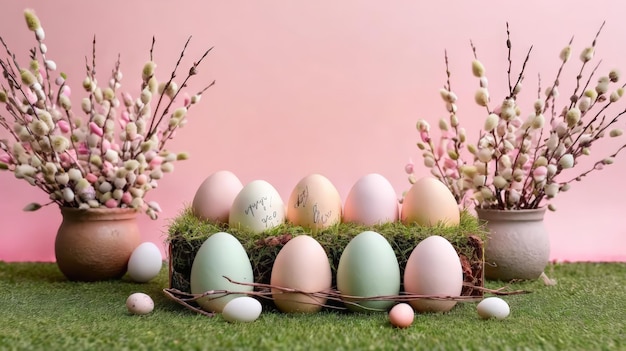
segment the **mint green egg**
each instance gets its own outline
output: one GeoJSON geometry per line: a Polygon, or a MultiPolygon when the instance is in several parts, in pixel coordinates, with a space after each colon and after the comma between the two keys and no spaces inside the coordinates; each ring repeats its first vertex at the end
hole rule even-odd
{"type": "MultiPolygon", "coordinates": [[[[220,232],[212,235],[202,244],[196,255],[192,265],[190,279],[191,293],[200,294],[212,290],[223,290],[241,292],[246,292],[254,290],[252,286],[237,284],[228,281],[225,276],[236,282],[253,283],[253,270],[248,256],[242,245],[232,234],[220,232]]],[[[231,300],[238,297],[247,296],[243,294],[218,294],[200,298],[197,302],[205,311],[221,313],[225,305],[231,300]]]]}
{"type": "MultiPolygon", "coordinates": [[[[337,270],[337,287],[342,295],[347,295],[363,297],[398,295],[400,290],[400,268],[395,254],[389,242],[381,235],[373,231],[365,231],[353,238],[343,250],[337,270]]],[[[390,308],[394,303],[394,301],[352,301],[358,303],[358,307],[351,303],[345,303],[350,310],[361,312],[377,310],[384,311],[390,308]]]]}

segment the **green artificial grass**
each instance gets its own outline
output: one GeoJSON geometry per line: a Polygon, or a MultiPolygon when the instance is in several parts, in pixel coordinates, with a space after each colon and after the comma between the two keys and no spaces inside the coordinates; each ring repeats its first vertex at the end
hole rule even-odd
{"type": "MultiPolygon", "coordinates": [[[[270,350],[626,350],[626,324],[624,315],[626,302],[626,263],[599,264],[595,263],[556,264],[548,267],[547,275],[558,280],[557,286],[546,286],[540,281],[516,282],[509,285],[511,289],[530,289],[531,294],[504,296],[511,308],[511,315],[505,320],[479,320],[474,302],[461,302],[450,313],[417,315],[412,326],[406,329],[390,327],[385,313],[359,314],[346,312],[326,311],[311,315],[290,315],[272,311],[263,313],[256,322],[245,324],[229,324],[219,316],[210,318],[191,312],[165,298],[161,290],[169,285],[166,266],[158,277],[148,284],[136,284],[125,278],[118,281],[87,283],[68,282],[53,263],[0,263],[0,350],[218,350],[241,349],[270,350]],[[147,316],[131,316],[125,308],[125,300],[132,292],[145,292],[155,300],[155,310],[147,316]]],[[[487,288],[503,287],[503,282],[487,282],[487,288]]]]}

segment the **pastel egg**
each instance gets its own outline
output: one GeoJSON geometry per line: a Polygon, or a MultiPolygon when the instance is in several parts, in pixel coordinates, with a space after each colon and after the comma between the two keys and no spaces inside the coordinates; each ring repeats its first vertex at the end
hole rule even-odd
{"type": "Polygon", "coordinates": [[[340,222],[342,215],[342,202],[339,193],[333,184],[325,177],[319,174],[312,174],[302,179],[293,190],[288,202],[287,220],[295,225],[315,230],[327,228],[340,222]]]}
{"type": "Polygon", "coordinates": [[[131,254],[127,266],[127,271],[131,279],[136,282],[143,283],[150,281],[158,275],[161,270],[163,263],[161,252],[155,244],[151,242],[144,242],[135,248],[131,254]]]}
{"type": "Polygon", "coordinates": [[[242,297],[238,297],[231,300],[224,306],[222,313],[224,320],[231,322],[252,322],[259,318],[262,311],[262,306],[259,301],[251,297],[244,296],[242,297]]]}
{"type": "MultiPolygon", "coordinates": [[[[323,292],[331,289],[332,282],[332,275],[328,257],[323,247],[313,238],[307,235],[300,235],[293,238],[286,243],[276,256],[271,273],[271,285],[299,290],[308,293],[323,292]]],[[[279,289],[272,289],[274,303],[281,311],[291,313],[295,312],[312,313],[319,311],[326,302],[326,297],[313,297],[306,294],[285,292],[279,289]]]]}
{"type": "Polygon", "coordinates": [[[354,223],[369,226],[390,222],[394,222],[398,220],[399,215],[398,200],[394,189],[390,182],[380,174],[373,173],[361,177],[352,187],[346,198],[343,213],[343,222],[354,223]]]}
{"type": "Polygon", "coordinates": [[[510,313],[510,308],[506,301],[498,297],[489,297],[482,300],[477,306],[477,311],[480,317],[483,319],[495,318],[499,320],[505,319],[510,313]]]}
{"type": "Polygon", "coordinates": [[[255,233],[259,233],[277,226],[283,224],[285,220],[285,208],[284,203],[276,189],[270,184],[263,180],[254,180],[244,186],[234,200],[230,211],[229,220],[229,226],[249,231],[255,233]]]}
{"type": "MultiPolygon", "coordinates": [[[[408,294],[447,296],[460,296],[463,284],[463,275],[462,268],[458,254],[450,242],[446,239],[440,236],[433,235],[421,241],[412,251],[407,261],[404,274],[404,289],[408,294]]],[[[417,312],[447,312],[455,306],[456,301],[427,299],[416,299],[409,302],[417,312]]]]}
{"type": "MultiPolygon", "coordinates": [[[[190,276],[190,286],[192,294],[200,294],[212,290],[222,290],[242,292],[253,291],[253,286],[237,284],[234,282],[247,283],[253,283],[253,270],[248,255],[239,241],[229,233],[221,232],[209,236],[200,247],[193,261],[190,276]],[[232,283],[225,278],[232,279],[232,283]]],[[[207,312],[222,312],[223,308],[231,299],[246,295],[240,294],[217,294],[198,299],[197,303],[207,312]]]]}
{"type": "Polygon", "coordinates": [[[414,318],[414,311],[412,307],[408,304],[404,303],[399,303],[391,308],[388,314],[389,322],[394,326],[400,328],[406,328],[410,326],[413,322],[414,318]]]}
{"type": "Polygon", "coordinates": [[[144,293],[133,293],[127,298],[126,302],[126,306],[128,311],[133,314],[140,315],[144,315],[149,313],[153,311],[154,307],[154,303],[151,297],[144,293]]]}
{"type": "MultiPolygon", "coordinates": [[[[345,248],[340,258],[337,270],[337,287],[342,295],[365,297],[393,295],[398,295],[400,287],[400,270],[396,256],[389,242],[381,234],[371,231],[365,231],[354,237],[345,248]]],[[[393,301],[371,301],[358,301],[358,305],[351,303],[346,304],[348,308],[354,311],[385,311],[393,305],[393,301]]],[[[345,300],[349,302],[355,302],[349,299],[345,300]]]]}
{"type": "Polygon", "coordinates": [[[424,177],[414,183],[404,198],[401,213],[401,221],[406,224],[416,223],[423,226],[434,226],[440,224],[451,226],[459,225],[460,219],[460,211],[454,196],[446,186],[440,181],[431,177],[424,177]]]}
{"type": "Polygon", "coordinates": [[[223,170],[213,173],[203,181],[196,192],[191,206],[193,214],[198,218],[216,223],[228,223],[230,210],[234,199],[243,187],[241,181],[230,171],[223,170]]]}

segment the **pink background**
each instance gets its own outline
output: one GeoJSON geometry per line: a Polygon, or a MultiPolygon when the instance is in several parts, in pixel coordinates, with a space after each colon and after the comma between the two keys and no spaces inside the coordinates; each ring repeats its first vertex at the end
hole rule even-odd
{"type": "MultiPolygon", "coordinates": [[[[164,211],[156,222],[142,215],[140,223],[143,239],[163,245],[168,221],[191,202],[198,186],[209,174],[224,168],[237,174],[243,183],[262,178],[274,185],[286,202],[297,181],[311,173],[320,173],[331,179],[344,199],[357,178],[374,171],[388,178],[399,195],[410,186],[402,169],[410,157],[419,162],[418,173],[427,174],[414,143],[419,139],[414,126],[418,118],[427,118],[433,126],[446,114],[437,90],[445,83],[443,52],[448,49],[454,88],[460,97],[460,117],[472,137],[482,125],[484,116],[473,102],[473,92],[477,85],[470,72],[472,38],[487,69],[493,99],[500,100],[505,90],[506,67],[505,22],[510,21],[516,67],[520,66],[528,46],[534,45],[523,96],[531,100],[537,93],[536,73],[541,72],[544,87],[557,70],[559,50],[575,35],[573,62],[566,71],[561,90],[565,97],[571,89],[580,50],[589,44],[602,21],[608,21],[598,43],[597,57],[602,57],[601,75],[618,66],[626,73],[623,21],[624,6],[621,2],[585,1],[492,1],[476,2],[372,1],[177,1],[8,1],[3,4],[0,19],[0,34],[22,61],[34,43],[32,34],[26,30],[22,15],[24,7],[33,7],[42,21],[50,56],[73,82],[75,105],[83,95],[79,83],[84,76],[84,56],[90,55],[92,35],[97,34],[97,65],[103,83],[118,53],[122,54],[123,88],[136,95],[142,64],[147,60],[151,36],[158,38],[155,53],[161,78],[168,74],[187,36],[194,35],[188,57],[195,58],[208,46],[216,46],[192,85],[193,91],[214,78],[218,82],[204,97],[201,104],[191,112],[189,124],[168,147],[175,151],[190,151],[192,159],[177,164],[175,172],[166,176],[147,199],[159,201],[164,211]]],[[[622,156],[617,163],[586,178],[554,201],[559,211],[547,214],[546,223],[551,236],[553,260],[626,261],[626,231],[624,221],[626,188],[623,183],[626,161],[622,156]]],[[[20,211],[24,205],[33,201],[47,201],[44,193],[4,171],[0,175],[0,261],[54,261],[54,236],[61,219],[57,208],[51,206],[32,214],[20,211]]],[[[618,146],[617,140],[608,140],[592,149],[596,157],[602,157],[618,146]]]]}

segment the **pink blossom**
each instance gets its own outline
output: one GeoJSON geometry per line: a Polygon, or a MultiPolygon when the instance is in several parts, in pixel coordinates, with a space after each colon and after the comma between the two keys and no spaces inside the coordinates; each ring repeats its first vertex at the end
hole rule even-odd
{"type": "Polygon", "coordinates": [[[186,93],[184,93],[183,98],[183,106],[187,106],[190,105],[191,101],[191,100],[190,96],[186,93]]]}
{"type": "Polygon", "coordinates": [[[7,154],[2,154],[4,155],[0,155],[0,162],[7,164],[11,163],[11,157],[7,154]]]}
{"type": "Polygon", "coordinates": [[[111,149],[111,144],[107,139],[103,139],[101,143],[102,149],[105,152],[111,149]]]}
{"type": "Polygon", "coordinates": [[[407,174],[411,174],[414,173],[414,166],[413,162],[409,162],[405,167],[405,171],[407,174]]]}
{"type": "Polygon", "coordinates": [[[430,142],[430,138],[428,132],[426,131],[420,131],[420,136],[422,141],[427,143],[430,142]]]}
{"type": "Polygon", "coordinates": [[[82,142],[78,144],[77,149],[78,154],[82,155],[86,155],[89,154],[89,149],[86,144],[87,143],[82,142]]]}
{"type": "Polygon", "coordinates": [[[444,161],[444,167],[450,169],[456,169],[457,166],[455,161],[450,158],[445,158],[444,161]]]}
{"type": "Polygon", "coordinates": [[[88,182],[93,184],[94,183],[96,182],[98,178],[95,174],[91,173],[90,173],[86,175],[85,178],[88,182]]]}
{"type": "Polygon", "coordinates": [[[541,181],[545,180],[546,177],[548,172],[547,169],[547,167],[543,166],[539,166],[541,167],[537,167],[533,172],[533,179],[538,182],[541,181]]]}
{"type": "Polygon", "coordinates": [[[63,133],[67,133],[70,131],[70,127],[69,123],[65,120],[60,120],[57,122],[57,126],[61,131],[63,133]]]}
{"type": "Polygon", "coordinates": [[[124,192],[120,200],[122,203],[126,204],[130,204],[132,201],[132,195],[128,192],[124,192]]]}
{"type": "Polygon", "coordinates": [[[153,158],[152,159],[149,164],[152,168],[156,168],[156,166],[162,165],[163,159],[161,156],[157,156],[153,158]]]}
{"type": "Polygon", "coordinates": [[[27,100],[30,104],[34,104],[38,100],[37,96],[33,91],[29,89],[25,89],[25,93],[27,100]]]}
{"type": "Polygon", "coordinates": [[[90,121],[89,126],[91,133],[95,134],[100,137],[104,136],[103,135],[103,131],[102,128],[98,126],[95,122],[91,122],[90,121]]]}
{"type": "Polygon", "coordinates": [[[65,95],[66,97],[70,97],[71,95],[71,88],[69,86],[65,85],[64,85],[62,89],[61,95],[65,95]]]}
{"type": "Polygon", "coordinates": [[[142,174],[138,175],[136,180],[135,183],[139,185],[142,185],[146,183],[147,181],[147,176],[145,174],[142,174]]]}
{"type": "Polygon", "coordinates": [[[128,112],[129,111],[124,110],[124,112],[123,110],[120,116],[122,121],[123,120],[125,122],[129,122],[130,120],[130,116],[128,112]]]}
{"type": "Polygon", "coordinates": [[[117,200],[110,198],[112,199],[107,200],[104,205],[108,208],[113,208],[117,207],[118,203],[117,200]]]}

